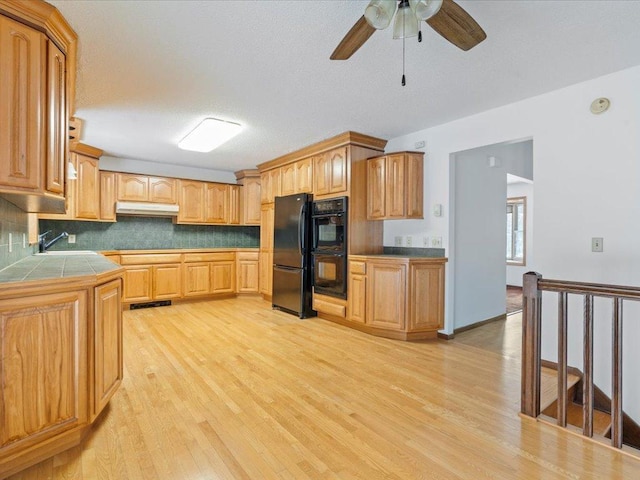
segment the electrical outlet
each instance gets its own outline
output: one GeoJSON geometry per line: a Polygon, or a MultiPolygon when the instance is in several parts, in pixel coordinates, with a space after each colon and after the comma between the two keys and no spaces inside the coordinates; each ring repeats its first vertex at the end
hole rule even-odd
{"type": "Polygon", "coordinates": [[[68,243],[71,244],[75,244],[76,242],[76,235],[74,234],[69,234],[68,237],[68,243]]]}
{"type": "Polygon", "coordinates": [[[406,243],[405,243],[407,247],[411,247],[413,246],[413,242],[412,237],[411,235],[407,235],[406,238],[406,243]]]}
{"type": "Polygon", "coordinates": [[[431,247],[436,248],[442,248],[442,237],[440,236],[435,236],[431,238],[431,247]]]}
{"type": "Polygon", "coordinates": [[[13,249],[12,234],[13,233],[9,232],[8,237],[8,249],[9,253],[11,253],[13,249]]]}
{"type": "Polygon", "coordinates": [[[603,252],[603,238],[601,237],[593,237],[592,240],[592,252],[603,252]]]}
{"type": "Polygon", "coordinates": [[[394,246],[400,247],[401,245],[402,247],[403,241],[402,236],[395,236],[394,241],[394,246]]]}
{"type": "Polygon", "coordinates": [[[424,248],[428,248],[430,245],[429,239],[430,240],[428,236],[423,236],[423,246],[424,248]]]}

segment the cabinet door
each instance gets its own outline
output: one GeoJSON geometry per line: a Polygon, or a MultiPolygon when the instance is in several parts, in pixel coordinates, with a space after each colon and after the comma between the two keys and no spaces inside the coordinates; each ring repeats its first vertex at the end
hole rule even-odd
{"type": "Polygon", "coordinates": [[[94,351],[93,375],[94,383],[92,417],[97,416],[107,404],[121,383],[123,376],[123,347],[121,293],[121,282],[120,279],[95,287],[95,304],[93,337],[94,351]]]}
{"type": "Polygon", "coordinates": [[[261,217],[260,240],[260,249],[266,251],[273,251],[274,229],[274,217],[275,213],[274,208],[274,204],[263,204],[261,210],[261,217]]]}
{"type": "Polygon", "coordinates": [[[291,195],[296,193],[296,179],[295,177],[296,173],[295,164],[289,164],[281,167],[281,196],[291,195]]]}
{"type": "Polygon", "coordinates": [[[435,264],[433,265],[411,265],[410,270],[410,289],[409,294],[410,306],[408,331],[424,330],[437,330],[443,328],[444,324],[444,280],[445,269],[443,264],[435,264]]]}
{"type": "Polygon", "coordinates": [[[368,306],[366,318],[369,325],[380,328],[398,330],[403,330],[405,325],[406,279],[406,265],[402,264],[379,263],[367,262],[367,269],[368,284],[367,297],[368,306]]]}
{"type": "Polygon", "coordinates": [[[243,194],[243,224],[248,225],[260,225],[261,207],[261,181],[257,178],[245,178],[243,188],[242,186],[243,194]]]}
{"type": "Polygon", "coordinates": [[[113,172],[100,172],[100,219],[103,220],[116,222],[116,217],[115,205],[116,199],[116,174],[113,172]]]}
{"type": "Polygon", "coordinates": [[[75,427],[79,427],[88,422],[87,304],[87,295],[84,291],[34,296],[0,301],[0,350],[2,357],[0,364],[0,377],[2,384],[0,396],[0,452],[7,448],[19,451],[75,427]]]}
{"type": "Polygon", "coordinates": [[[386,183],[387,187],[386,196],[386,216],[389,218],[401,218],[405,216],[405,199],[408,193],[405,188],[405,154],[399,154],[397,155],[391,155],[387,157],[386,174],[386,183]]]}
{"type": "Polygon", "coordinates": [[[238,278],[237,283],[237,289],[238,293],[258,293],[259,287],[259,254],[256,252],[241,252],[237,254],[237,266],[236,264],[238,278]]]}
{"type": "Polygon", "coordinates": [[[270,202],[274,202],[276,197],[282,195],[281,190],[281,168],[277,168],[269,171],[271,190],[269,193],[270,202]]]}
{"type": "Polygon", "coordinates": [[[56,194],[64,194],[65,174],[68,129],[67,125],[66,94],[66,60],[64,54],[49,40],[47,46],[47,87],[48,121],[47,144],[46,175],[46,182],[45,189],[49,192],[56,194]]]}
{"type": "Polygon", "coordinates": [[[182,269],[180,264],[173,265],[161,265],[153,266],[153,300],[162,300],[181,297],[182,282],[181,277],[182,269]]]}
{"type": "Polygon", "coordinates": [[[272,178],[268,171],[261,174],[261,195],[260,199],[261,203],[270,203],[274,200],[271,198],[273,189],[272,184],[271,186],[272,178]]]}
{"type": "Polygon", "coordinates": [[[313,158],[313,180],[314,184],[313,193],[317,195],[329,194],[331,191],[331,171],[329,158],[325,155],[319,155],[314,157],[313,158]]]}
{"type": "Polygon", "coordinates": [[[306,158],[308,159],[301,160],[295,163],[295,193],[312,192],[313,190],[313,165],[312,158],[306,158]]]}
{"type": "Polygon", "coordinates": [[[366,319],[366,263],[362,261],[349,261],[348,300],[348,307],[347,318],[352,321],[364,324],[366,319]]]}
{"type": "Polygon", "coordinates": [[[125,267],[123,291],[123,300],[126,302],[144,302],[152,300],[152,266],[131,266],[133,267],[125,267]]]}
{"type": "Polygon", "coordinates": [[[269,251],[261,251],[259,257],[259,290],[261,294],[271,297],[272,293],[273,260],[273,253],[269,251]]]}
{"type": "Polygon", "coordinates": [[[100,174],[97,160],[87,156],[73,153],[72,155],[76,156],[77,160],[76,200],[75,217],[81,219],[100,219],[100,174]]]}
{"type": "Polygon", "coordinates": [[[229,217],[229,198],[228,185],[216,183],[206,183],[206,209],[205,223],[211,223],[224,224],[228,223],[229,217]]]}
{"type": "Polygon", "coordinates": [[[118,182],[117,193],[119,201],[130,201],[134,202],[139,201],[148,201],[149,197],[149,188],[148,177],[143,175],[128,174],[124,173],[118,173],[118,182]]]}
{"type": "Polygon", "coordinates": [[[407,218],[423,218],[423,154],[407,154],[405,166],[406,174],[405,214],[407,218]]]}
{"type": "Polygon", "coordinates": [[[183,287],[184,297],[204,295],[209,294],[211,290],[211,278],[210,265],[207,261],[200,263],[188,263],[184,264],[185,275],[184,278],[184,289],[183,287]]]}
{"type": "Polygon", "coordinates": [[[386,216],[385,198],[386,196],[386,157],[378,157],[367,160],[367,219],[380,219],[386,216]]]}
{"type": "Polygon", "coordinates": [[[22,24],[0,15],[0,70],[2,77],[0,84],[0,148],[0,185],[25,189],[39,189],[44,151],[44,127],[45,121],[43,103],[45,94],[44,69],[46,42],[44,35],[22,24]]]}
{"type": "Polygon", "coordinates": [[[205,183],[196,181],[179,180],[179,211],[177,219],[179,223],[200,223],[204,222],[205,214],[205,183]]]}
{"type": "Polygon", "coordinates": [[[156,177],[149,177],[148,179],[149,201],[158,203],[177,204],[177,191],[176,180],[172,178],[156,177]]]}
{"type": "Polygon", "coordinates": [[[241,187],[238,185],[227,185],[228,193],[228,210],[227,214],[228,218],[228,223],[234,225],[239,225],[241,222],[241,203],[240,199],[241,195],[241,187]]]}
{"type": "Polygon", "coordinates": [[[347,151],[346,146],[342,148],[336,149],[331,151],[326,154],[329,158],[330,172],[330,193],[339,193],[347,190],[347,151]]]}
{"type": "Polygon", "coordinates": [[[221,261],[211,262],[211,276],[212,284],[211,293],[215,294],[232,293],[236,293],[235,286],[235,281],[236,277],[235,270],[235,260],[229,261],[221,261]]]}

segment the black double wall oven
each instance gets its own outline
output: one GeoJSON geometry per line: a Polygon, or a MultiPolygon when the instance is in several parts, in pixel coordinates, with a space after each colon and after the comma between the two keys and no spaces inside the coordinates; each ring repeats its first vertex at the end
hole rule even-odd
{"type": "Polygon", "coordinates": [[[345,299],[347,295],[346,283],[347,265],[347,197],[340,197],[324,200],[313,201],[312,220],[312,234],[313,238],[312,247],[313,282],[314,292],[345,299]]]}

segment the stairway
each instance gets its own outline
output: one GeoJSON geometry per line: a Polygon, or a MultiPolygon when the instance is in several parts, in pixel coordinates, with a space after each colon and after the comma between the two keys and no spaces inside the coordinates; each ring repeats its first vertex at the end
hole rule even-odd
{"type": "MultiPolygon", "coordinates": [[[[557,416],[557,370],[547,367],[541,367],[541,389],[540,410],[543,416],[551,423],[556,424],[557,416]]],[[[582,374],[573,368],[573,372],[567,374],[567,424],[582,430],[583,415],[581,398],[582,394],[582,374]]],[[[599,436],[605,438],[611,438],[611,416],[609,412],[610,400],[601,390],[594,386],[595,393],[594,397],[593,426],[594,436],[599,436]]],[[[623,443],[636,449],[640,449],[640,426],[633,421],[627,414],[623,414],[623,443]]]]}

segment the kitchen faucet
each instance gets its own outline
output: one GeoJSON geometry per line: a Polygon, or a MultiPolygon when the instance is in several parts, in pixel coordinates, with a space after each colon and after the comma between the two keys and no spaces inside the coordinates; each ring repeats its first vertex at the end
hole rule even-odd
{"type": "Polygon", "coordinates": [[[48,231],[44,233],[39,235],[38,236],[39,253],[45,253],[47,249],[59,241],[60,239],[68,237],[68,233],[66,231],[62,233],[48,242],[45,243],[46,235],[52,232],[48,231]]]}

